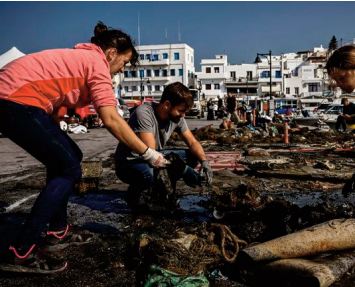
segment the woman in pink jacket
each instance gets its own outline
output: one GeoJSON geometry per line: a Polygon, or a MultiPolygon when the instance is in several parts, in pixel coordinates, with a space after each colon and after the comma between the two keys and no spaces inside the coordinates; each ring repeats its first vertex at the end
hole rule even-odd
{"type": "Polygon", "coordinates": [[[78,44],[72,49],[59,49],[47,50],[24,56],[10,63],[0,70],[0,132],[21,147],[46,166],[47,174],[47,182],[37,199],[26,222],[17,239],[9,248],[8,255],[5,259],[9,271],[55,272],[65,270],[66,262],[52,264],[42,258],[38,258],[37,251],[46,246],[37,246],[44,234],[46,244],[53,244],[61,240],[70,240],[75,237],[68,236],[67,213],[68,198],[74,188],[74,184],[80,179],[82,154],[79,148],[66,133],[62,132],[51,116],[60,106],[77,107],[92,103],[106,127],[115,137],[140,155],[153,166],[162,167],[166,162],[161,153],[147,147],[135,134],[117,112],[116,106],[117,102],[112,89],[112,76],[123,71],[126,64],[136,65],[138,58],[138,54],[134,47],[130,36],[119,30],[108,28],[100,21],[96,26],[90,43],[78,44]]]}

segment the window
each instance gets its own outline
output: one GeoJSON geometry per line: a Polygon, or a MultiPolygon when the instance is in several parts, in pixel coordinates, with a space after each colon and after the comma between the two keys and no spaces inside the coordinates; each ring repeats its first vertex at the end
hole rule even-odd
{"type": "Polygon", "coordinates": [[[252,71],[247,71],[247,78],[248,80],[252,80],[253,74],[252,76],[252,71]]]}
{"type": "Polygon", "coordinates": [[[137,71],[131,71],[131,76],[133,77],[137,77],[137,71]]]}
{"type": "Polygon", "coordinates": [[[214,67],[214,73],[219,73],[219,67],[214,67]]]}
{"type": "Polygon", "coordinates": [[[160,73],[160,71],[161,70],[158,69],[154,70],[154,75],[155,77],[159,77],[160,73]]]}
{"type": "Polygon", "coordinates": [[[262,71],[260,75],[261,78],[270,78],[270,71],[262,71]]]}
{"type": "Polygon", "coordinates": [[[152,75],[150,68],[149,70],[146,70],[147,77],[151,77],[152,75]]]}
{"type": "Polygon", "coordinates": [[[211,67],[206,67],[206,73],[211,73],[211,67]]]}
{"type": "Polygon", "coordinates": [[[129,72],[128,71],[124,71],[124,77],[128,78],[129,76],[129,72]]]}
{"type": "Polygon", "coordinates": [[[152,57],[152,61],[158,61],[159,59],[159,58],[158,54],[153,54],[152,57]]]}
{"type": "Polygon", "coordinates": [[[141,85],[141,91],[145,91],[145,86],[143,85],[141,85]]]}
{"type": "Polygon", "coordinates": [[[299,95],[299,87],[295,87],[295,94],[298,95],[299,95]]]}
{"type": "Polygon", "coordinates": [[[320,84],[318,83],[309,83],[308,87],[308,91],[311,92],[316,92],[320,91],[320,84]]]}
{"type": "Polygon", "coordinates": [[[124,89],[127,93],[129,90],[128,86],[124,86],[124,89]]]}
{"type": "Polygon", "coordinates": [[[230,73],[230,77],[234,79],[236,79],[236,73],[237,72],[233,71],[231,72],[230,73]]]}
{"type": "Polygon", "coordinates": [[[290,94],[290,88],[288,87],[286,87],[286,94],[290,94]]]}
{"type": "Polygon", "coordinates": [[[140,54],[140,60],[144,60],[144,54],[140,54]]]}
{"type": "Polygon", "coordinates": [[[146,60],[151,60],[151,54],[146,54],[145,56],[146,60]]]}
{"type": "Polygon", "coordinates": [[[168,75],[168,71],[169,70],[166,69],[162,70],[162,75],[163,77],[167,77],[168,75]]]}
{"type": "Polygon", "coordinates": [[[173,76],[175,76],[175,69],[171,69],[170,71],[170,75],[173,76]]]}
{"type": "Polygon", "coordinates": [[[183,76],[183,69],[179,69],[179,76],[183,76]]]}
{"type": "Polygon", "coordinates": [[[174,60],[179,60],[180,58],[179,54],[180,53],[176,52],[174,54],[174,60]]]}
{"type": "Polygon", "coordinates": [[[163,53],[162,56],[163,54],[163,59],[168,59],[168,53],[163,53]]]}
{"type": "Polygon", "coordinates": [[[276,70],[275,73],[275,78],[281,78],[282,76],[281,75],[281,71],[280,70],[276,70]]]}
{"type": "Polygon", "coordinates": [[[141,78],[145,77],[144,74],[144,70],[139,70],[139,74],[141,78]]]}
{"type": "Polygon", "coordinates": [[[205,85],[206,89],[207,90],[211,90],[211,84],[207,84],[205,85]]]}
{"type": "Polygon", "coordinates": [[[160,91],[160,85],[156,85],[154,86],[155,90],[156,91],[160,91]]]}
{"type": "Polygon", "coordinates": [[[138,91],[137,86],[132,86],[132,91],[137,91],[137,89],[138,91]]]}
{"type": "Polygon", "coordinates": [[[147,86],[149,92],[153,91],[152,90],[152,86],[150,85],[147,86]]]}
{"type": "Polygon", "coordinates": [[[220,88],[220,84],[214,84],[214,88],[215,90],[219,90],[220,88]]]}

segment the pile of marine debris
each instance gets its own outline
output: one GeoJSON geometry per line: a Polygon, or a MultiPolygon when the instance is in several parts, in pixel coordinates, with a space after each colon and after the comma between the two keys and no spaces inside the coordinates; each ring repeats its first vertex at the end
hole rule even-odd
{"type": "MultiPolygon", "coordinates": [[[[216,128],[211,125],[206,126],[192,131],[196,138],[201,142],[207,146],[214,142],[221,145],[235,145],[256,144],[256,143],[265,145],[269,144],[281,144],[285,143],[285,126],[280,124],[267,127],[266,129],[249,125],[237,128],[225,129],[216,128]]],[[[354,146],[355,133],[340,133],[330,129],[315,128],[307,127],[295,127],[293,128],[287,127],[289,137],[288,141],[290,145],[299,144],[305,144],[331,146],[354,146]]],[[[179,140],[178,134],[172,135],[172,142],[179,140]]]]}
{"type": "MultiPolygon", "coordinates": [[[[160,232],[156,230],[139,234],[136,240],[140,263],[146,267],[144,281],[147,287],[170,283],[164,286],[329,286],[346,274],[351,277],[343,286],[350,286],[355,274],[355,216],[354,195],[348,200],[340,192],[342,185],[352,177],[354,165],[354,133],[339,133],[330,130],[302,128],[289,128],[290,144],[284,145],[284,126],[275,126],[265,129],[246,126],[227,130],[214,128],[210,125],[193,131],[197,139],[203,144],[212,167],[216,173],[214,186],[209,189],[207,199],[199,204],[211,215],[208,221],[201,224],[166,225],[160,232]],[[296,196],[305,197],[308,202],[314,200],[313,204],[299,204],[296,196]]],[[[169,145],[180,146],[178,137],[174,135],[169,145]]]]}
{"type": "Polygon", "coordinates": [[[134,254],[139,265],[141,284],[145,286],[258,286],[267,282],[273,286],[329,286],[344,275],[355,266],[355,229],[354,206],[350,204],[346,207],[334,205],[330,202],[317,205],[300,207],[286,200],[274,199],[271,195],[260,193],[254,185],[238,180],[236,187],[224,188],[213,188],[210,198],[202,205],[213,214],[213,218],[202,223],[194,222],[187,224],[183,221],[175,222],[172,218],[158,219],[159,223],[153,224],[151,220],[140,226],[132,241],[134,245],[134,254]]]}

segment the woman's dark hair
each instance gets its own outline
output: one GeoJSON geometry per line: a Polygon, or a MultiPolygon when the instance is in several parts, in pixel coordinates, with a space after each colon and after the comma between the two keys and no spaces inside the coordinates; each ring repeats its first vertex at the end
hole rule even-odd
{"type": "Polygon", "coordinates": [[[346,45],[334,51],[332,55],[330,57],[327,62],[326,67],[328,74],[336,69],[341,69],[346,70],[355,69],[355,45],[346,45]]]}
{"type": "Polygon", "coordinates": [[[172,106],[176,106],[181,104],[185,104],[189,109],[193,106],[193,97],[189,89],[181,83],[179,82],[174,82],[174,83],[167,85],[164,90],[160,101],[162,103],[166,101],[170,102],[172,106]]]}
{"type": "Polygon", "coordinates": [[[125,52],[128,50],[132,50],[132,57],[130,61],[132,66],[136,66],[138,62],[139,55],[134,46],[134,42],[129,35],[120,30],[115,29],[107,27],[103,22],[99,21],[95,27],[94,31],[94,35],[91,39],[91,43],[98,45],[104,51],[109,48],[116,48],[118,52],[125,52]]]}

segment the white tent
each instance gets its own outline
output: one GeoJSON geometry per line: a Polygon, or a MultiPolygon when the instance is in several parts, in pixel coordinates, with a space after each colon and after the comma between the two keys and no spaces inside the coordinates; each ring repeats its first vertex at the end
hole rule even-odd
{"type": "Polygon", "coordinates": [[[15,47],[12,47],[11,49],[4,53],[0,55],[0,69],[8,63],[16,59],[25,55],[25,54],[20,51],[15,47]]]}

